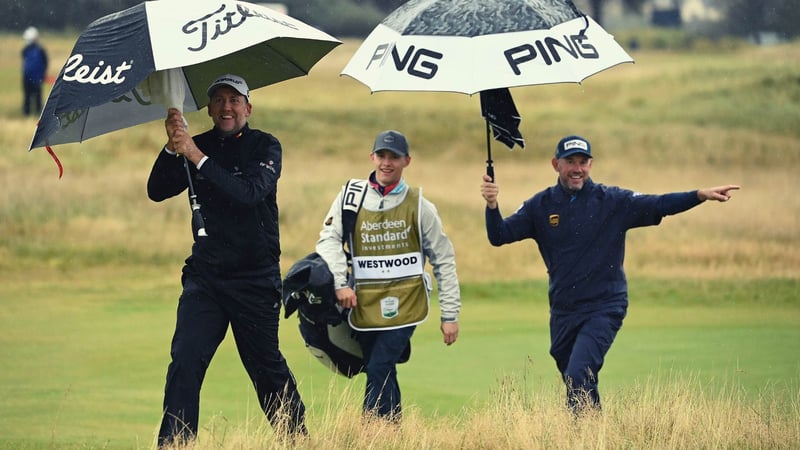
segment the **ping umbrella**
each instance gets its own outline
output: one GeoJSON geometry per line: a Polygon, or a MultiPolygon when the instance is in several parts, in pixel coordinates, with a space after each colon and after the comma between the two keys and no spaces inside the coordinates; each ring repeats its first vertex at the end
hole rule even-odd
{"type": "Polygon", "coordinates": [[[307,74],[314,65],[341,42],[329,35],[296,19],[263,6],[235,0],[163,0],[144,2],[125,10],[97,19],[82,32],[60,73],[47,100],[29,149],[81,141],[110,132],[165,117],[165,107],[175,107],[188,112],[201,110],[207,103],[206,89],[219,75],[231,73],[243,76],[252,90],[307,74]]]}
{"type": "MultiPolygon", "coordinates": [[[[298,20],[263,6],[235,0],[164,0],[144,2],[125,10],[101,18],[90,24],[81,34],[60,73],[47,100],[29,148],[45,147],[57,163],[60,177],[64,169],[50,146],[78,141],[165,117],[166,109],[172,107],[188,112],[200,110],[207,104],[206,88],[220,75],[232,73],[245,78],[251,90],[307,74],[314,65],[341,42],[325,33],[298,20]]],[[[196,237],[207,236],[189,172],[188,162],[183,159],[187,174],[193,229],[196,237]]]]}
{"type": "Polygon", "coordinates": [[[410,0],[386,17],[361,44],[341,73],[357,80],[368,86],[372,91],[430,91],[457,92],[471,95],[481,92],[483,115],[487,122],[488,172],[493,177],[491,161],[490,126],[496,137],[512,149],[514,144],[525,145],[517,127],[520,119],[507,88],[522,86],[570,82],[579,83],[589,76],[622,63],[634,61],[615,40],[593,20],[578,10],[570,0],[410,0]]]}

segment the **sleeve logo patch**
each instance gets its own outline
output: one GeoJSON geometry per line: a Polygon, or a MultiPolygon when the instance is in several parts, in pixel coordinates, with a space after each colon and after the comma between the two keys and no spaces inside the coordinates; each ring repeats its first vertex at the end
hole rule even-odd
{"type": "Polygon", "coordinates": [[[274,161],[271,160],[267,162],[260,162],[259,165],[269,170],[273,173],[276,173],[276,171],[274,167],[274,161]]]}

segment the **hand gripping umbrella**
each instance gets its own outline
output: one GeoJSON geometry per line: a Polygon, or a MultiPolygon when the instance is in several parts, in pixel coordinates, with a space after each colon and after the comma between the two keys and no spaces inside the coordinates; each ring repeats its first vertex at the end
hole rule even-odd
{"type": "Polygon", "coordinates": [[[431,91],[458,92],[470,95],[480,92],[483,115],[487,123],[487,173],[493,177],[489,131],[491,127],[496,138],[511,148],[514,144],[525,145],[518,128],[520,119],[507,88],[521,86],[570,82],[577,83],[594,74],[619,64],[634,61],[595,21],[581,13],[570,0],[409,0],[386,17],[361,44],[342,72],[368,86],[373,91],[431,91]]]}
{"type": "MultiPolygon", "coordinates": [[[[55,158],[50,145],[78,142],[113,131],[164,118],[166,106],[189,112],[200,110],[207,104],[206,88],[221,74],[234,73],[246,79],[250,88],[254,89],[308,74],[314,65],[341,42],[329,35],[298,20],[263,6],[235,0],[172,0],[168,1],[147,1],[125,10],[97,19],[82,32],[51,90],[29,148],[46,147],[55,158]]],[[[193,211],[200,209],[193,204],[193,211]]]]}
{"type": "MultiPolygon", "coordinates": [[[[168,69],[151,74],[143,83],[142,91],[149,94],[152,102],[161,104],[168,108],[176,108],[182,113],[185,100],[185,88],[179,69],[168,69]]],[[[183,156],[183,164],[187,177],[189,193],[189,200],[192,213],[192,227],[195,237],[207,237],[205,224],[200,210],[201,206],[197,200],[187,158],[183,156]]],[[[188,129],[188,123],[183,115],[184,129],[188,129]]]]}

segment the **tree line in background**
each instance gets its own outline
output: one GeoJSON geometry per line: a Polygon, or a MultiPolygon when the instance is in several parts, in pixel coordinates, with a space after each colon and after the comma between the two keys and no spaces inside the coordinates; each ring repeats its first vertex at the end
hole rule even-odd
{"type": "MultiPolygon", "coordinates": [[[[0,0],[0,9],[7,12],[0,16],[0,30],[21,33],[27,26],[34,26],[46,30],[81,30],[94,20],[103,16],[139,4],[141,0],[0,0]]],[[[287,6],[290,15],[319,28],[337,37],[364,37],[380,22],[384,16],[407,0],[273,0],[287,6]]],[[[700,0],[723,10],[724,18],[720,27],[716,27],[716,32],[743,37],[752,37],[761,32],[772,32],[787,40],[800,35],[800,10],[796,0],[700,0]]],[[[602,24],[606,6],[613,0],[574,0],[584,11],[602,24]]],[[[624,9],[632,13],[640,13],[647,0],[620,0],[624,9]]],[[[689,0],[667,0],[677,8],[689,0]]],[[[259,0],[249,0],[255,3],[259,0]]]]}

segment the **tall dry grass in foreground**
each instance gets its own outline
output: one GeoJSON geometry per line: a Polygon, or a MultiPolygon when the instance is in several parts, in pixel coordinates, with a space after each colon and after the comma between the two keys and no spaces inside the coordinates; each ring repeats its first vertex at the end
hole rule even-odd
{"type": "Polygon", "coordinates": [[[224,417],[217,417],[201,432],[198,440],[175,449],[280,449],[289,448],[322,449],[578,449],[618,448],[651,449],[793,449],[800,445],[800,392],[795,388],[760,398],[756,403],[744,400],[744,394],[736,386],[724,385],[710,389],[695,379],[650,380],[624,391],[605,394],[603,412],[590,412],[576,418],[562,407],[563,392],[554,388],[543,390],[517,378],[506,378],[499,381],[493,400],[477,409],[466,410],[458,417],[423,418],[413,406],[406,408],[400,427],[380,421],[362,422],[358,401],[349,389],[328,403],[323,416],[311,424],[310,437],[293,442],[277,438],[261,417],[254,417],[242,428],[227,428],[224,417]]]}

